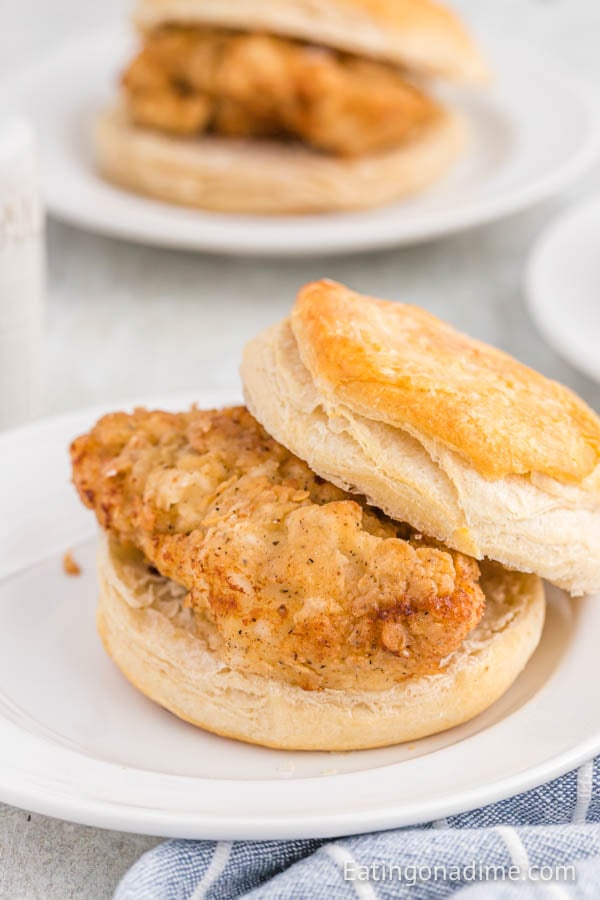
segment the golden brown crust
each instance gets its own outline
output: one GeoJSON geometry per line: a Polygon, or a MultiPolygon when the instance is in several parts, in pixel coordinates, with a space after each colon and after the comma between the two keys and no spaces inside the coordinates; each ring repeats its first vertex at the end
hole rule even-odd
{"type": "Polygon", "coordinates": [[[307,691],[274,678],[251,674],[223,664],[207,625],[194,626],[188,611],[169,598],[169,586],[164,578],[166,598],[161,600],[160,586],[146,587],[146,568],[122,564],[119,546],[102,538],[99,556],[100,598],[97,624],[106,650],[131,683],[150,698],[186,721],[221,735],[269,747],[302,750],[354,750],[418,739],[463,723],[491,705],[509,687],[525,665],[539,642],[544,620],[545,604],[541,580],[487,564],[482,576],[487,604],[486,616],[462,647],[448,659],[441,674],[411,677],[383,691],[367,691],[362,689],[307,691]]]}
{"type": "Polygon", "coordinates": [[[77,439],[72,448],[74,479],[82,500],[95,511],[101,526],[121,540],[138,548],[158,571],[189,591],[188,606],[210,616],[223,642],[223,653],[236,668],[274,677],[309,689],[361,687],[377,690],[409,675],[437,672],[443,659],[457,648],[483,615],[484,601],[477,564],[375,513],[313,474],[308,467],[268,436],[244,408],[174,414],[142,410],[103,417],[91,432],[77,439]]]}
{"type": "Polygon", "coordinates": [[[352,157],[383,152],[411,140],[439,114],[439,106],[395,67],[272,35],[240,33],[221,29],[172,25],[159,28],[147,35],[141,52],[133,60],[123,76],[124,95],[129,115],[136,124],[181,136],[211,133],[236,138],[268,138],[299,141],[327,154],[352,157]]]}
{"type": "Polygon", "coordinates": [[[318,0],[309,4],[302,0],[171,0],[140,0],[136,17],[140,26],[146,29],[169,22],[199,23],[287,35],[407,66],[417,71],[475,82],[486,77],[486,67],[475,44],[456,15],[448,9],[432,0],[318,0]]]}
{"type": "Polygon", "coordinates": [[[321,281],[302,288],[292,315],[292,325],[302,360],[329,408],[346,405],[353,413],[430,438],[457,453],[486,478],[499,479],[511,475],[538,473],[566,483],[579,483],[595,470],[600,460],[600,421],[597,415],[567,388],[522,365],[505,353],[461,334],[421,308],[361,296],[335,282],[321,281]]]}

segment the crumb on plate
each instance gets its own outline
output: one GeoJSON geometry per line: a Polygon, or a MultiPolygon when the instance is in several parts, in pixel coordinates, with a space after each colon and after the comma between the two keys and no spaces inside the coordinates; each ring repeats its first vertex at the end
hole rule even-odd
{"type": "Polygon", "coordinates": [[[74,558],[71,551],[66,551],[63,556],[63,571],[70,576],[77,576],[81,574],[81,568],[74,558]]]}

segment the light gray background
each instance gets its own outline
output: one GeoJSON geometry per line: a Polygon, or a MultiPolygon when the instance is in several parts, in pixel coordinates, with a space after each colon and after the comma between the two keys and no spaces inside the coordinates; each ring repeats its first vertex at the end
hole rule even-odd
{"type": "MultiPolygon", "coordinates": [[[[298,285],[314,277],[330,276],[373,294],[421,304],[474,335],[493,342],[580,392],[595,408],[600,409],[600,389],[558,358],[537,334],[525,311],[522,289],[523,266],[533,242],[549,220],[573,200],[600,188],[600,169],[561,198],[500,224],[417,248],[350,257],[268,262],[228,259],[137,247],[84,233],[55,223],[49,223],[49,271],[44,412],[51,413],[97,402],[119,402],[125,397],[188,389],[207,384],[237,386],[237,362],[244,340],[288,310],[298,285]]],[[[12,900],[53,900],[109,898],[121,874],[155,840],[76,826],[0,805],[0,897],[12,900]]],[[[483,31],[527,40],[546,49],[552,56],[600,81],[600,3],[596,0],[456,0],[455,4],[483,31]]],[[[61,38],[123,19],[130,5],[122,0],[88,3],[77,0],[0,0],[0,77],[61,38]]]]}

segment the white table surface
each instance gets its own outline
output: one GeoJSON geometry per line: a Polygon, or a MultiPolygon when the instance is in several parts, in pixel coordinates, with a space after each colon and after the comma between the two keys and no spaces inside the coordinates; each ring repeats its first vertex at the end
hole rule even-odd
{"type": "MultiPolygon", "coordinates": [[[[237,388],[237,363],[243,343],[256,331],[286,313],[298,286],[309,279],[326,276],[345,281],[361,291],[423,305],[474,335],[494,343],[578,391],[594,407],[600,410],[600,388],[562,361],[541,339],[526,314],[522,289],[523,266],[532,243],[550,219],[575,199],[600,188],[600,168],[561,198],[497,225],[412,249],[374,253],[363,256],[268,262],[187,254],[135,246],[80,232],[56,223],[48,224],[49,266],[44,413],[53,413],[99,402],[116,403],[127,397],[182,390],[208,384],[237,388]]],[[[121,874],[155,840],[73,825],[0,805],[0,897],[15,900],[57,900],[109,898],[121,874]]],[[[600,82],[600,3],[596,0],[457,0],[456,5],[483,29],[527,38],[600,82]]],[[[79,0],[0,0],[0,75],[63,36],[121,19],[129,6],[123,0],[83,3],[79,0]]]]}

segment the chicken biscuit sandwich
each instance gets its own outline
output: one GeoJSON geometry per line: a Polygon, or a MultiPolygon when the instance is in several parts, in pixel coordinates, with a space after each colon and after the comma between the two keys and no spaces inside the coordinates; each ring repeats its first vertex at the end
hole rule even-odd
{"type": "Polygon", "coordinates": [[[433,78],[478,82],[486,72],[478,51],[456,16],[432,0],[258,0],[140,0],[136,15],[143,46],[123,74],[121,105],[101,116],[95,131],[96,158],[102,174],[119,185],[166,201],[214,210],[254,213],[281,213],[357,209],[386,203],[428,185],[446,169],[460,151],[464,136],[460,119],[427,91],[426,82],[433,78]]]}
{"type": "Polygon", "coordinates": [[[130,681],[153,700],[192,723],[225,736],[279,748],[341,750],[374,747],[423,737],[466,721],[493,703],[519,675],[539,643],[546,610],[541,576],[576,594],[600,588],[600,419],[572,393],[490,347],[463,336],[421,309],[360,296],[333,282],[317,282],[302,289],[290,318],[255,338],[246,348],[242,370],[248,408],[171,413],[141,409],[107,416],[72,444],[74,482],[84,503],[95,512],[101,527],[99,630],[108,653],[130,681]]]}

